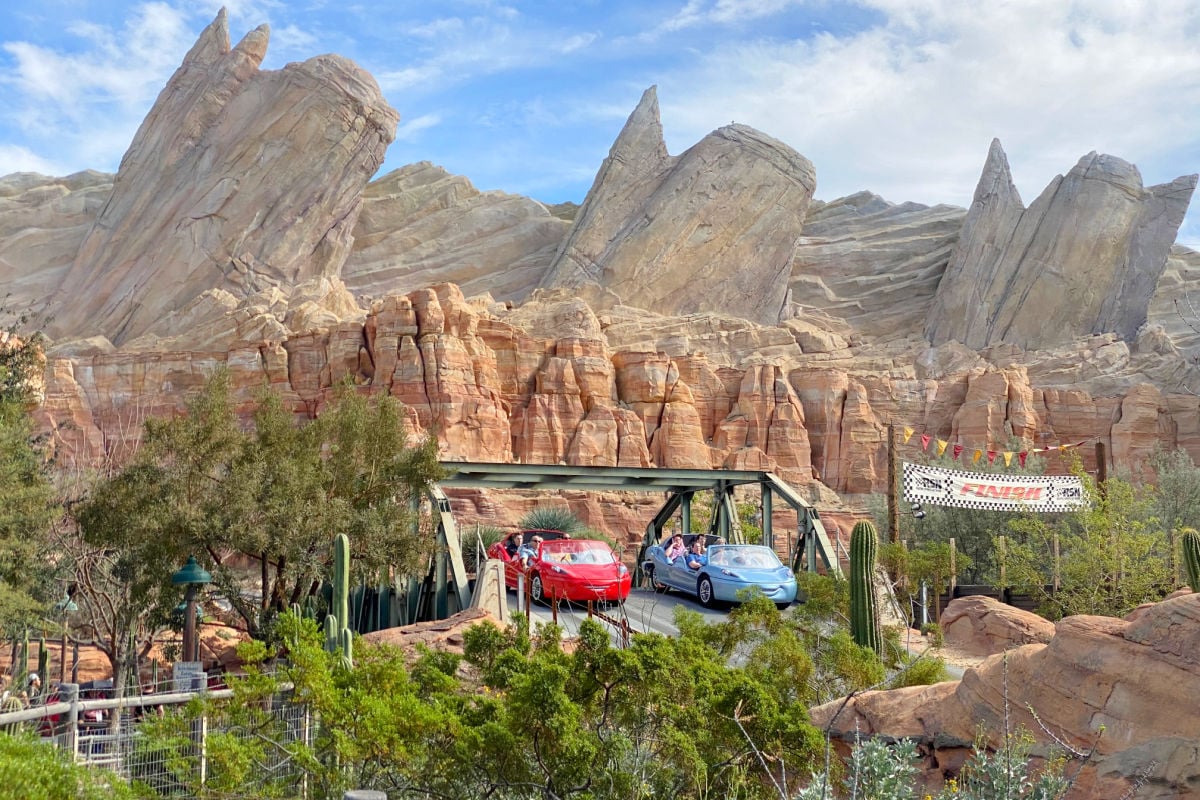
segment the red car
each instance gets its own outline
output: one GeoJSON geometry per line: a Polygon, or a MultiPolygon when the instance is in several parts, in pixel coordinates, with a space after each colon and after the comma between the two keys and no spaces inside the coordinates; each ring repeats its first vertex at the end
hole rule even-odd
{"type": "Polygon", "coordinates": [[[536,602],[547,602],[553,598],[577,602],[595,601],[618,602],[626,599],[631,589],[631,574],[607,543],[599,540],[563,538],[557,532],[527,531],[523,534],[523,552],[528,555],[527,566],[523,570],[520,556],[510,556],[504,539],[488,549],[488,557],[505,561],[505,583],[510,588],[516,588],[519,574],[524,571],[532,599],[536,602]]]}

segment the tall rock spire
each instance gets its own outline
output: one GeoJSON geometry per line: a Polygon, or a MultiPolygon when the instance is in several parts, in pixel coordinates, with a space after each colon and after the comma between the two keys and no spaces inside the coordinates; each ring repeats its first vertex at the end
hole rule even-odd
{"type": "Polygon", "coordinates": [[[1122,159],[1093,152],[1083,157],[1066,176],[1057,176],[1029,208],[1022,207],[999,142],[993,142],[958,242],[939,287],[926,324],[926,335],[934,345],[956,340],[975,350],[1004,341],[1030,350],[1061,343],[1081,335],[1112,332],[1131,342],[1147,317],[1148,306],[1196,184],[1197,175],[1181,177],[1168,184],[1144,189],[1138,169],[1122,159]]]}
{"type": "Polygon", "coordinates": [[[568,237],[542,283],[542,287],[587,287],[602,304],[620,302],[666,314],[681,314],[714,311],[763,323],[776,323],[781,316],[795,247],[816,183],[812,163],[786,145],[747,126],[734,124],[715,130],[679,157],[669,157],[664,144],[655,90],[651,86],[634,110],[601,168],[568,237]]]}

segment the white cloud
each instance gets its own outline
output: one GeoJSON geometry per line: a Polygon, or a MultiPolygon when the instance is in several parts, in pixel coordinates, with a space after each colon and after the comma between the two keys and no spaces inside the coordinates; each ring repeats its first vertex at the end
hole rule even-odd
{"type": "Polygon", "coordinates": [[[436,113],[429,113],[414,118],[399,125],[396,134],[396,141],[414,141],[419,133],[439,125],[442,121],[441,115],[436,113]]]}
{"type": "Polygon", "coordinates": [[[63,170],[62,165],[38,155],[25,147],[9,145],[0,145],[0,176],[18,172],[33,172],[49,176],[61,176],[69,170],[63,170]]]}
{"type": "MultiPolygon", "coordinates": [[[[689,145],[708,131],[736,119],[777,137],[812,159],[818,172],[818,196],[827,199],[866,188],[898,201],[969,203],[991,138],[1001,138],[1025,202],[1030,202],[1054,175],[1068,170],[1083,154],[1096,149],[1143,165],[1162,160],[1195,141],[1194,113],[1200,102],[1200,52],[1193,44],[1200,21],[1200,5],[1170,0],[1150,8],[1105,0],[1053,3],[1020,0],[1004,3],[945,0],[871,0],[868,4],[887,16],[885,25],[839,38],[827,33],[806,41],[729,44],[718,48],[707,60],[661,81],[660,96],[668,139],[689,145]]],[[[1148,182],[1168,180],[1176,175],[1147,175],[1148,182]]],[[[1197,171],[1195,163],[1179,165],[1179,172],[1197,171]]]]}

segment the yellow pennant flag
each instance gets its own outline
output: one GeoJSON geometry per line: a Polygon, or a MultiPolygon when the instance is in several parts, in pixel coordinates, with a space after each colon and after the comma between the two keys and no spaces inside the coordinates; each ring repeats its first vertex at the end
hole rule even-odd
{"type": "Polygon", "coordinates": [[[944,453],[948,445],[948,441],[940,440],[940,438],[937,442],[937,456],[941,457],[944,453]]]}
{"type": "Polygon", "coordinates": [[[1003,454],[1005,466],[1008,467],[1011,465],[1012,458],[1014,453],[1010,451],[1004,451],[1003,454]]]}
{"type": "Polygon", "coordinates": [[[909,427],[905,427],[903,430],[904,436],[903,442],[907,444],[915,432],[913,428],[909,427]]]}
{"type": "Polygon", "coordinates": [[[972,463],[977,464],[983,456],[983,450],[979,449],[974,450],[972,463]]]}

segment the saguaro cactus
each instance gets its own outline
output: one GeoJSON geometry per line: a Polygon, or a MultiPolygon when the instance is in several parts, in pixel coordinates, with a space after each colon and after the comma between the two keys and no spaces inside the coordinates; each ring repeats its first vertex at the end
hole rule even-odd
{"type": "Polygon", "coordinates": [[[863,521],[856,524],[851,533],[850,556],[850,612],[852,637],[857,644],[873,649],[877,654],[883,651],[882,637],[879,631],[874,581],[877,547],[877,531],[870,522],[863,521]]]}
{"type": "Polygon", "coordinates": [[[348,624],[350,616],[349,597],[350,565],[349,541],[347,535],[339,534],[334,541],[334,562],[333,566],[331,611],[325,620],[325,645],[328,652],[341,654],[343,663],[347,668],[352,667],[352,635],[348,624]]]}
{"type": "Polygon", "coordinates": [[[1193,592],[1200,592],[1200,532],[1193,529],[1185,529],[1181,539],[1187,582],[1193,592]]]}

